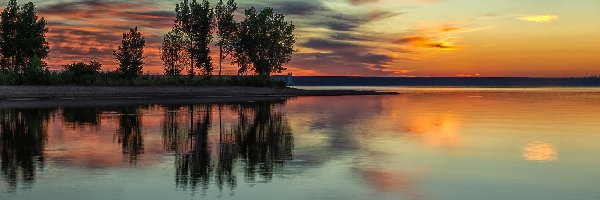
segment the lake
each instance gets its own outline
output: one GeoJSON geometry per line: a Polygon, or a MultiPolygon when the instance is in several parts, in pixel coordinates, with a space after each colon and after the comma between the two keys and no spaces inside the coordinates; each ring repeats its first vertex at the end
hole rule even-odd
{"type": "Polygon", "coordinates": [[[401,95],[381,96],[310,97],[215,104],[170,105],[122,105],[89,107],[66,104],[62,107],[0,108],[0,199],[55,199],[59,200],[154,199],[389,199],[424,200],[538,199],[575,200],[600,199],[600,158],[600,88],[417,88],[379,87],[362,89],[401,91],[401,95]]]}

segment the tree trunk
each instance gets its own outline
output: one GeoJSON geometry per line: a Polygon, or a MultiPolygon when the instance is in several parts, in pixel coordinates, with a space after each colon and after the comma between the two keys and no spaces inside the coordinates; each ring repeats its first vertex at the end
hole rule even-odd
{"type": "Polygon", "coordinates": [[[222,61],[223,57],[222,46],[220,46],[220,55],[219,59],[220,57],[219,62],[219,77],[223,76],[222,75],[222,61]]]}
{"type": "Polygon", "coordinates": [[[194,71],[194,61],[193,57],[190,56],[190,69],[188,73],[189,73],[189,77],[192,78],[193,78],[195,74],[194,71]]]}

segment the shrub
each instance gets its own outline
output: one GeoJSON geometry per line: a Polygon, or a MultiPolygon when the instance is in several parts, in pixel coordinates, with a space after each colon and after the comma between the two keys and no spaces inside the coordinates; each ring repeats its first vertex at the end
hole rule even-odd
{"type": "Polygon", "coordinates": [[[20,81],[21,83],[19,84],[34,85],[39,85],[48,84],[49,78],[50,73],[46,67],[45,63],[40,59],[38,57],[34,56],[35,57],[31,58],[31,63],[23,69],[23,73],[22,77],[20,81]]]}
{"type": "Polygon", "coordinates": [[[19,78],[18,74],[13,72],[14,71],[10,71],[6,72],[0,73],[0,85],[15,85],[19,84],[19,78]]]}
{"type": "Polygon", "coordinates": [[[64,71],[62,72],[62,76],[67,83],[72,84],[77,84],[90,85],[95,84],[99,77],[100,71],[102,65],[98,62],[94,61],[91,61],[87,64],[82,62],[69,64],[64,66],[64,71]]]}

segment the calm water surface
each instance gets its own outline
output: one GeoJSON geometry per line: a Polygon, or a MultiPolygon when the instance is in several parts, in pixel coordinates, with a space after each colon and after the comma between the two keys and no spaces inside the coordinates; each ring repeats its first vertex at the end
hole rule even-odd
{"type": "Polygon", "coordinates": [[[333,97],[305,97],[283,100],[221,104],[116,106],[110,107],[0,108],[0,199],[88,199],[376,199],[441,200],[521,199],[600,200],[600,128],[600,89],[431,89],[384,88],[388,90],[402,90],[405,94],[393,96],[333,97]]]}

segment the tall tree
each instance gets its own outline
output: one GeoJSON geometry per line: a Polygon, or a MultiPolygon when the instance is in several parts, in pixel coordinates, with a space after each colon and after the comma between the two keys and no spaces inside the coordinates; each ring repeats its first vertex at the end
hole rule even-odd
{"type": "Polygon", "coordinates": [[[295,51],[294,46],[296,42],[294,32],[295,28],[291,21],[286,21],[284,15],[273,12],[272,8],[268,7],[258,12],[253,6],[245,11],[245,18],[240,24],[237,45],[236,43],[235,61],[240,67],[240,71],[245,72],[251,66],[255,73],[264,76],[270,76],[271,73],[279,73],[287,69],[283,66],[291,60],[292,55],[295,51]]]}
{"type": "MultiPolygon", "coordinates": [[[[48,33],[47,23],[44,18],[38,19],[37,12],[34,4],[30,2],[22,6],[21,7],[17,23],[17,38],[16,42],[17,46],[16,58],[17,66],[21,66],[24,71],[40,71],[32,64],[37,61],[48,57],[49,49],[48,43],[45,38],[47,31],[48,33]],[[35,68],[33,69],[24,69],[26,68],[35,68]]],[[[45,69],[45,63],[43,63],[44,67],[45,69]]]]}
{"type": "Polygon", "coordinates": [[[215,17],[217,29],[217,34],[219,37],[217,44],[219,47],[219,76],[223,75],[222,74],[222,61],[235,51],[234,50],[237,33],[238,26],[234,19],[234,15],[237,9],[237,5],[234,0],[228,0],[226,4],[221,0],[220,0],[215,9],[215,17]]]}
{"type": "Polygon", "coordinates": [[[16,65],[16,59],[17,45],[16,40],[17,36],[18,16],[20,8],[15,0],[10,0],[5,8],[1,14],[0,27],[1,31],[0,42],[0,48],[2,52],[2,59],[0,62],[3,71],[7,71],[11,70],[17,73],[19,70],[16,65]]]}
{"type": "Polygon", "coordinates": [[[0,47],[2,55],[0,62],[0,70],[5,71],[11,70],[16,73],[21,74],[32,69],[27,69],[35,59],[45,59],[48,55],[48,43],[45,38],[48,31],[47,24],[44,18],[38,19],[37,12],[33,3],[28,3],[22,6],[18,5],[16,0],[10,0],[6,8],[1,12],[0,33],[0,47]]]}
{"type": "Polygon", "coordinates": [[[143,63],[143,55],[145,43],[145,39],[140,31],[139,33],[137,26],[135,28],[131,28],[129,32],[123,34],[122,42],[122,46],[119,46],[118,50],[113,53],[116,59],[119,63],[119,68],[118,66],[117,71],[121,76],[121,77],[130,79],[138,76],[142,74],[143,63]]]}
{"type": "Polygon", "coordinates": [[[162,53],[161,58],[164,62],[165,72],[166,75],[175,76],[179,76],[182,71],[187,64],[188,58],[186,48],[189,41],[185,35],[180,29],[174,29],[165,35],[162,47],[162,53]]]}
{"type": "Polygon", "coordinates": [[[213,12],[208,1],[204,0],[200,4],[195,0],[190,1],[184,0],[184,1],[176,5],[176,11],[177,15],[174,28],[182,30],[189,39],[189,44],[187,49],[190,59],[190,68],[189,72],[190,76],[195,76],[194,68],[198,68],[202,70],[203,75],[207,76],[211,76],[213,71],[212,62],[210,55],[210,50],[209,45],[212,40],[213,12]]]}

